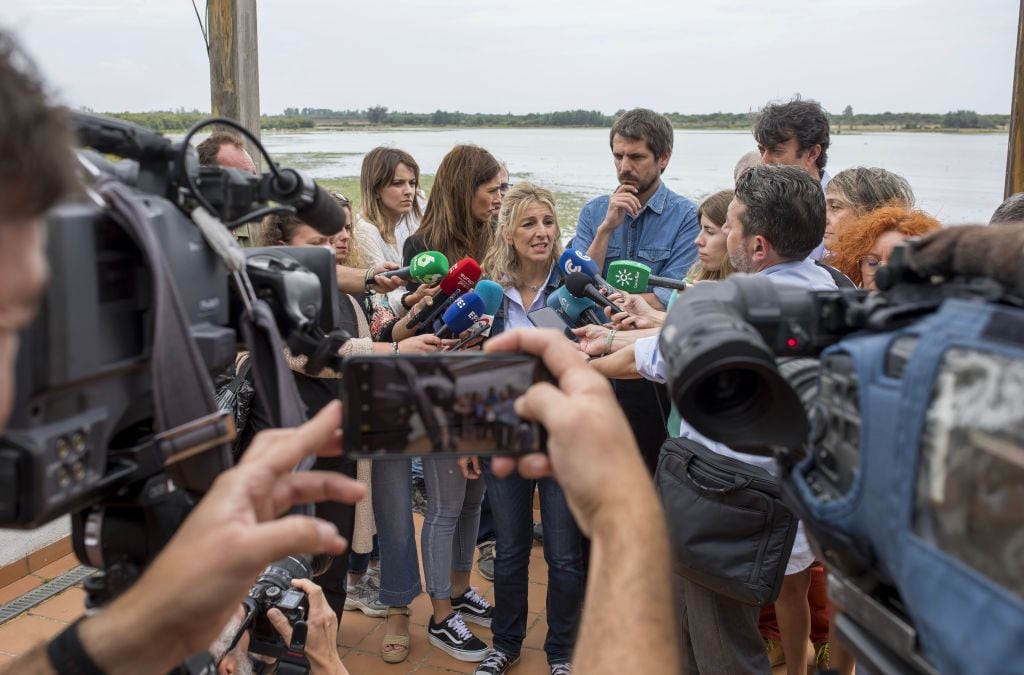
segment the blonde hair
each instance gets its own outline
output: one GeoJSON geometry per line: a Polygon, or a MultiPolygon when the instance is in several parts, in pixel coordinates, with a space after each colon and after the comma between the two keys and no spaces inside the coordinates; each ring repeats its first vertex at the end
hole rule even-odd
{"type": "Polygon", "coordinates": [[[549,256],[552,264],[562,255],[562,247],[556,209],[552,193],[546,189],[528,182],[523,182],[515,185],[505,196],[499,215],[497,232],[484,258],[482,265],[485,275],[506,287],[520,287],[525,283],[521,276],[518,256],[514,245],[506,239],[512,239],[516,229],[520,226],[526,210],[534,204],[542,204],[548,208],[554,218],[555,234],[549,256]]]}
{"type": "MultiPolygon", "coordinates": [[[[412,171],[418,188],[420,177],[420,169],[413,157],[403,150],[381,146],[371,150],[363,159],[360,175],[361,210],[363,217],[377,228],[386,243],[396,244],[395,232],[396,224],[384,211],[380,195],[381,190],[389,185],[394,178],[399,165],[405,165],[412,171]]],[[[412,212],[417,221],[421,216],[419,201],[414,195],[412,212]]]]}
{"type": "Polygon", "coordinates": [[[478,260],[488,251],[494,232],[487,222],[477,222],[472,215],[472,205],[477,189],[495,178],[501,167],[497,160],[485,149],[472,145],[456,145],[442,160],[436,172],[433,187],[421,225],[416,234],[423,242],[428,250],[435,250],[445,254],[452,261],[468,256],[478,260]]]}
{"type": "Polygon", "coordinates": [[[360,268],[365,266],[362,247],[359,244],[352,210],[351,201],[341,193],[333,191],[328,192],[343,209],[348,208],[348,216],[345,224],[343,228],[348,230],[350,234],[347,257],[341,264],[348,267],[353,267],[360,268]]]}

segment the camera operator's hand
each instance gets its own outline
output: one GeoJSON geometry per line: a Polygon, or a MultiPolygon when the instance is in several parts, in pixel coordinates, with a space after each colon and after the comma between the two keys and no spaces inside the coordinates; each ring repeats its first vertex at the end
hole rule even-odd
{"type": "MultiPolygon", "coordinates": [[[[339,656],[336,645],[338,622],[334,612],[328,605],[321,587],[308,579],[292,579],[292,586],[300,589],[306,593],[309,605],[305,653],[310,665],[310,675],[349,675],[339,656]]],[[[287,618],[276,607],[267,611],[267,618],[281,636],[286,645],[291,643],[292,628],[287,618]]]]}
{"type": "MultiPolygon", "coordinates": [[[[491,339],[485,347],[486,351],[519,351],[538,355],[558,382],[558,387],[548,383],[534,384],[516,401],[515,410],[523,418],[540,422],[549,430],[548,454],[531,453],[519,459],[518,469],[526,478],[554,475],[562,486],[580,529],[589,536],[597,524],[605,518],[621,516],[638,497],[648,492],[656,505],[648,473],[642,461],[629,425],[607,381],[574,354],[574,347],[554,330],[511,330],[491,339]]],[[[495,475],[506,476],[516,468],[513,459],[495,457],[492,464],[495,475]]]]}
{"type": "Polygon", "coordinates": [[[139,581],[121,597],[79,626],[81,641],[98,666],[109,674],[164,673],[191,655],[204,650],[214,640],[263,568],[269,563],[292,553],[342,554],[348,545],[331,523],[310,517],[294,515],[277,518],[295,504],[334,500],[355,504],[366,490],[350,478],[334,472],[293,472],[294,467],[307,455],[340,455],[341,404],[333,402],[300,428],[266,431],[257,435],[238,466],[222,474],[139,581]]]}
{"type": "MultiPolygon", "coordinates": [[[[671,599],[670,555],[664,515],[626,419],[607,381],[576,357],[576,351],[557,331],[537,329],[508,331],[487,342],[486,351],[519,351],[539,355],[559,384],[534,384],[516,402],[516,410],[523,418],[538,421],[548,429],[548,455],[533,453],[518,459],[518,470],[526,479],[554,475],[563,489],[570,508],[582,532],[591,538],[590,581],[586,598],[575,652],[574,669],[575,674],[635,671],[648,675],[682,671],[678,648],[678,625],[671,599]],[[645,610],[624,624],[621,620],[621,606],[641,606],[645,610]]],[[[491,462],[495,475],[506,476],[517,467],[514,459],[495,457],[491,462]]]]}
{"type": "Polygon", "coordinates": [[[590,356],[597,357],[602,356],[610,352],[607,338],[610,331],[609,327],[590,324],[577,328],[573,328],[572,332],[579,338],[578,349],[582,352],[590,356]]]}

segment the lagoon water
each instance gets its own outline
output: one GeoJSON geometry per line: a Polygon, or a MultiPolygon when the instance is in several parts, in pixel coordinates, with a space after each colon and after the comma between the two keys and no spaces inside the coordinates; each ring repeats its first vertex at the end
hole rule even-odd
{"type": "MultiPolygon", "coordinates": [[[[315,178],[358,176],[363,154],[378,145],[399,147],[413,154],[424,173],[433,174],[445,153],[456,143],[474,143],[485,147],[508,165],[514,181],[528,179],[550,188],[589,197],[608,192],[616,185],[606,130],[600,129],[466,129],[424,130],[400,129],[264,133],[263,140],[275,161],[306,170],[315,178]]],[[[879,166],[902,175],[912,184],[919,206],[945,223],[985,222],[1002,199],[1008,138],[1002,134],[884,133],[833,133],[827,168],[833,175],[841,169],[856,166],[879,166]]],[[[732,171],[737,158],[756,146],[749,132],[676,130],[674,155],[664,176],[669,187],[696,200],[732,185],[732,171]]]]}

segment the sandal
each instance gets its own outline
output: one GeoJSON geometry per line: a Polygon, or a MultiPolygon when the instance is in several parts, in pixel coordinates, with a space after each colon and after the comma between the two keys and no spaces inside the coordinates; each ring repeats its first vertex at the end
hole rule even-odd
{"type": "MultiPolygon", "coordinates": [[[[399,635],[385,634],[382,641],[381,648],[381,655],[384,662],[389,663],[400,663],[406,660],[409,654],[410,648],[410,639],[408,632],[404,635],[399,635]],[[392,647],[391,651],[385,651],[385,647],[392,647]]],[[[399,615],[410,616],[411,612],[408,606],[398,607],[393,607],[389,606],[386,611],[386,616],[399,615]]]]}

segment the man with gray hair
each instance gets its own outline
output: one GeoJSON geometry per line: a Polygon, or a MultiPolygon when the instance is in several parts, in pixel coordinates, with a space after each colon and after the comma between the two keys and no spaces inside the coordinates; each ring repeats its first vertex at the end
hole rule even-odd
{"type": "Polygon", "coordinates": [[[1024,192],[1020,192],[1012,195],[1002,202],[990,218],[989,225],[994,225],[1010,223],[1024,223],[1024,192]]]}

